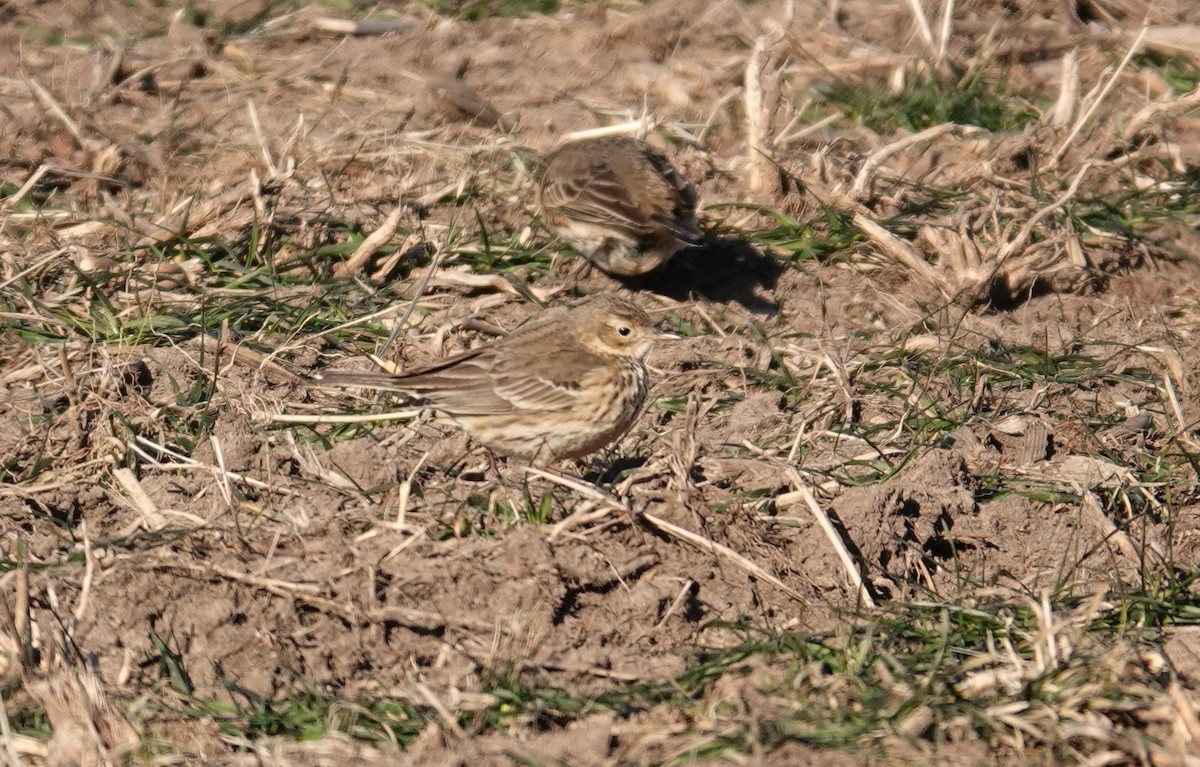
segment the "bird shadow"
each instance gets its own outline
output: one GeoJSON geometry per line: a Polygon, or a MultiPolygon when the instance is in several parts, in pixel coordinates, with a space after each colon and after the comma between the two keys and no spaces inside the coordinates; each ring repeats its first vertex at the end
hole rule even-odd
{"type": "Polygon", "coordinates": [[[785,267],[741,236],[720,236],[708,233],[699,245],[681,250],[658,269],[644,276],[627,278],[622,281],[628,288],[647,290],[681,301],[697,296],[720,302],[735,301],[756,314],[774,314],[779,307],[767,292],[773,291],[785,267]]]}

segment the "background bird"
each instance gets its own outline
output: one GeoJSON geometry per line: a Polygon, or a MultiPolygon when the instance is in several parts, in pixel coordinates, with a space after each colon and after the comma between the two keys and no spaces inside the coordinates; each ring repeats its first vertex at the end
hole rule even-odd
{"type": "Polygon", "coordinates": [[[649,384],[644,358],[656,340],[679,337],[656,329],[648,314],[626,297],[598,296],[565,313],[557,313],[523,325],[498,341],[399,375],[324,371],[313,378],[320,385],[354,386],[402,391],[414,397],[417,402],[452,416],[473,439],[495,452],[542,463],[585,456],[614,442],[630,428],[644,403],[649,384]]]}
{"type": "Polygon", "coordinates": [[[621,276],[639,276],[657,268],[682,248],[699,244],[704,236],[695,217],[697,198],[694,187],[676,171],[667,159],[646,142],[628,137],[607,137],[569,142],[550,153],[542,164],[537,195],[544,221],[570,245],[606,272],[621,276]]]}

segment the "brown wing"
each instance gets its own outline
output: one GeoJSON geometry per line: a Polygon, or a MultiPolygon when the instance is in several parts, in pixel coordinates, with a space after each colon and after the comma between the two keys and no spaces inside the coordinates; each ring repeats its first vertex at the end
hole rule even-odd
{"type": "MultiPolygon", "coordinates": [[[[512,407],[527,411],[546,412],[569,410],[577,406],[584,396],[593,396],[582,388],[581,379],[586,372],[594,370],[604,362],[586,350],[575,348],[564,348],[562,344],[547,343],[534,354],[513,354],[506,357],[492,372],[496,395],[512,403],[512,407]]],[[[534,338],[529,340],[536,343],[538,339],[534,338]]]]}
{"type": "Polygon", "coordinates": [[[549,156],[540,191],[542,204],[576,220],[614,228],[632,240],[643,240],[661,237],[664,231],[684,241],[697,242],[702,235],[693,219],[696,200],[694,188],[673,168],[668,160],[644,142],[622,137],[569,143],[549,156]]]}
{"type": "Polygon", "coordinates": [[[325,371],[313,377],[322,384],[400,391],[415,396],[428,405],[451,415],[495,415],[522,411],[547,412],[574,407],[580,395],[579,385],[570,372],[598,362],[593,355],[570,347],[566,336],[555,331],[562,319],[548,318],[522,326],[500,341],[398,375],[325,371]]]}
{"type": "Polygon", "coordinates": [[[614,228],[620,231],[631,239],[641,239],[652,235],[656,224],[631,198],[624,182],[606,159],[598,156],[590,157],[581,152],[569,152],[551,160],[550,171],[544,176],[541,191],[542,204],[576,220],[614,228]]]}
{"type": "Polygon", "coordinates": [[[697,199],[695,188],[683,177],[665,157],[647,145],[641,159],[654,169],[653,176],[660,184],[647,186],[646,192],[653,195],[658,204],[649,206],[653,209],[652,218],[656,223],[684,242],[699,243],[703,238],[703,233],[699,228],[695,218],[697,199]]]}
{"type": "Polygon", "coordinates": [[[365,373],[342,371],[321,371],[313,376],[314,382],[323,385],[357,387],[401,392],[412,396],[424,403],[452,414],[481,414],[505,412],[511,409],[511,404],[495,395],[488,372],[492,355],[490,346],[483,346],[401,374],[365,373]]]}
{"type": "Polygon", "coordinates": [[[483,415],[510,412],[512,404],[495,393],[491,373],[496,355],[496,344],[490,344],[396,376],[397,387],[422,399],[438,409],[453,415],[483,415]]]}

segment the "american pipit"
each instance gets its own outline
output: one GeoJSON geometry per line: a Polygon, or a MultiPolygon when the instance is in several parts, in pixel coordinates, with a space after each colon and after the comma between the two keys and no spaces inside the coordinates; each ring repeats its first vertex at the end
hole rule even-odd
{"type": "Polygon", "coordinates": [[[473,439],[496,452],[542,463],[585,456],[615,441],[631,427],[644,402],[649,384],[644,358],[656,340],[679,337],[656,329],[648,315],[630,300],[613,296],[598,296],[570,311],[529,322],[498,341],[417,369],[395,375],[328,371],[315,375],[317,383],[395,390],[412,395],[417,402],[452,416],[473,439]]]}
{"type": "Polygon", "coordinates": [[[402,69],[395,70],[400,74],[418,82],[424,87],[424,107],[433,115],[442,120],[474,122],[483,126],[503,126],[501,115],[488,99],[466,83],[464,76],[470,64],[469,58],[463,58],[452,73],[440,73],[434,72],[420,73],[402,69]]]}
{"type": "Polygon", "coordinates": [[[636,276],[654,270],[682,248],[700,243],[704,236],[695,217],[697,198],[693,186],[681,176],[665,157],[643,141],[627,137],[608,137],[567,142],[546,157],[541,173],[538,196],[544,221],[574,248],[606,272],[621,276],[636,276]]]}

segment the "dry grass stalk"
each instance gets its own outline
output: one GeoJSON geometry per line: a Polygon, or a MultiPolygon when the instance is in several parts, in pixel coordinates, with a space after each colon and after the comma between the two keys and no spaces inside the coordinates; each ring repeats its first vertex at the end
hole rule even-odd
{"type": "Polygon", "coordinates": [[[1141,135],[1153,124],[1163,119],[1180,116],[1200,109],[1200,84],[1186,95],[1164,99],[1150,104],[1139,110],[1129,122],[1123,133],[1125,140],[1131,141],[1141,135]]]}
{"type": "Polygon", "coordinates": [[[419,409],[407,409],[403,410],[363,414],[296,414],[280,413],[263,415],[263,420],[268,423],[277,424],[305,424],[310,425],[333,424],[350,424],[373,423],[392,421],[409,421],[420,416],[423,411],[419,409]]]}
{"type": "MultiPolygon", "coordinates": [[[[306,337],[309,343],[327,336],[337,334],[353,328],[396,313],[400,310],[400,305],[396,304],[354,319],[306,337]]],[[[417,292],[418,298],[424,293],[424,286],[428,284],[428,278],[424,275],[432,275],[438,259],[436,249],[434,262],[422,277],[422,281],[418,286],[417,292]]],[[[405,314],[406,318],[410,316],[418,299],[414,300],[406,305],[405,314]]],[[[427,248],[427,243],[420,243],[417,247],[427,248]]],[[[402,327],[406,324],[406,320],[397,324],[402,327]]],[[[279,353],[285,349],[277,349],[275,354],[279,353]]]]}
{"type": "Polygon", "coordinates": [[[109,767],[125,763],[125,757],[140,745],[141,740],[134,728],[108,700],[97,677],[86,667],[66,668],[47,678],[27,681],[24,688],[43,706],[53,732],[47,748],[58,764],[73,764],[82,767],[109,767]]]}
{"type": "Polygon", "coordinates": [[[946,280],[929,262],[916,252],[905,242],[888,231],[883,227],[862,214],[854,214],[854,224],[886,253],[910,269],[931,285],[936,286],[945,297],[949,295],[949,286],[946,280]]]}
{"type": "Polygon", "coordinates": [[[405,32],[415,28],[417,21],[410,19],[392,19],[358,20],[340,19],[325,17],[315,17],[310,23],[312,28],[316,31],[339,35],[367,36],[382,35],[400,32],[405,32]]]}
{"type": "Polygon", "coordinates": [[[42,85],[32,78],[26,78],[25,82],[36,98],[46,109],[75,139],[81,147],[93,153],[101,151],[104,147],[102,143],[85,135],[77,122],[70,117],[65,109],[42,85]]]}
{"type": "MultiPolygon", "coordinates": [[[[1102,530],[1105,538],[1113,540],[1122,554],[1136,567],[1141,567],[1145,561],[1147,551],[1133,542],[1129,535],[1115,525],[1105,512],[1095,494],[1090,490],[1082,490],[1081,495],[1083,508],[1095,524],[1102,530]]],[[[1157,546],[1151,544],[1148,548],[1161,556],[1157,546]]]]}
{"type": "Polygon", "coordinates": [[[32,628],[33,624],[30,608],[29,570],[27,562],[21,562],[15,572],[15,595],[12,605],[11,623],[13,630],[13,640],[18,645],[17,649],[22,660],[26,657],[25,651],[32,640],[32,628]]]}
{"type": "MultiPolygon", "coordinates": [[[[413,296],[404,312],[395,325],[381,348],[378,356],[382,357],[386,355],[391,346],[406,327],[421,298],[427,290],[434,275],[438,274],[441,260],[445,250],[444,245],[440,244],[434,249],[430,264],[421,276],[413,292],[413,296]]],[[[428,248],[428,243],[421,243],[422,247],[428,248]]]]}
{"type": "Polygon", "coordinates": [[[772,130],[772,121],[780,105],[782,73],[778,63],[780,46],[787,38],[795,18],[794,3],[790,0],[785,7],[782,22],[768,22],[766,30],[758,35],[746,64],[744,79],[744,92],[747,163],[749,168],[749,188],[755,193],[765,193],[773,188],[772,179],[777,175],[772,130]]]}
{"type": "Polygon", "coordinates": [[[1093,162],[1087,161],[1076,174],[1068,188],[1059,198],[1049,205],[1041,209],[1027,220],[1015,236],[1001,247],[994,258],[997,269],[1011,257],[1025,246],[1035,230],[1045,218],[1063,208],[1076,197],[1084,178],[1093,166],[1093,162]]]}
{"type": "Polygon", "coordinates": [[[1200,61],[1200,25],[1194,24],[1180,24],[1176,25],[1152,27],[1146,34],[1144,42],[1147,48],[1168,55],[1182,55],[1191,59],[1194,64],[1200,61]]]}
{"type": "Polygon", "coordinates": [[[393,210],[377,228],[360,243],[350,258],[336,266],[333,272],[336,277],[347,277],[358,273],[378,250],[394,236],[406,211],[402,193],[393,210]]]}
{"type": "Polygon", "coordinates": [[[677,495],[680,508],[690,509],[697,490],[693,475],[697,460],[697,446],[696,435],[700,411],[698,397],[694,393],[688,397],[683,426],[674,432],[671,442],[671,449],[666,459],[671,471],[671,482],[677,495]]]}
{"type": "Polygon", "coordinates": [[[669,619],[673,615],[677,612],[687,598],[693,591],[697,585],[694,580],[686,579],[683,585],[675,598],[665,611],[660,619],[653,628],[656,630],[661,628],[669,619]]]}
{"type": "Polygon", "coordinates": [[[953,278],[957,295],[969,297],[968,303],[973,303],[989,286],[984,281],[995,278],[989,268],[985,267],[985,257],[979,244],[969,229],[961,225],[956,229],[926,225],[919,232],[919,237],[937,256],[939,269],[953,278]]]}
{"type": "Polygon", "coordinates": [[[656,129],[659,124],[653,117],[646,115],[639,119],[597,128],[574,131],[563,136],[562,142],[626,135],[632,136],[636,138],[643,138],[656,129]]]}
{"type": "Polygon", "coordinates": [[[1177,719],[1177,728],[1186,739],[1187,744],[1192,750],[1200,748],[1200,717],[1197,713],[1196,705],[1189,694],[1178,681],[1173,681],[1168,688],[1168,693],[1174,706],[1177,719]]]}
{"type": "Polygon", "coordinates": [[[57,166],[44,164],[41,164],[29,177],[25,182],[17,191],[6,197],[0,207],[0,212],[11,210],[17,206],[41,180],[47,173],[53,170],[58,170],[57,166]]]}
{"type": "Polygon", "coordinates": [[[467,733],[458,723],[457,719],[443,701],[425,684],[417,681],[414,686],[420,695],[437,713],[443,723],[455,737],[461,739],[467,737],[467,733]]]}
{"type": "Polygon", "coordinates": [[[196,236],[205,226],[218,226],[223,229],[228,228],[240,219],[251,220],[249,212],[241,213],[242,206],[254,194],[242,182],[194,207],[207,196],[202,192],[196,191],[185,194],[184,198],[167,212],[145,227],[149,232],[139,241],[138,245],[152,245],[165,238],[181,236],[196,236]]]}
{"type": "Polygon", "coordinates": [[[272,486],[251,477],[235,472],[223,472],[217,467],[196,460],[141,436],[138,436],[127,446],[143,460],[143,466],[165,471],[196,470],[209,471],[222,474],[228,478],[262,489],[273,489],[272,486]],[[160,454],[176,459],[176,463],[164,463],[157,458],[160,454]]]}
{"type": "Polygon", "coordinates": [[[922,42],[930,53],[936,56],[938,52],[938,48],[935,42],[931,27],[928,21],[927,16],[922,5],[921,0],[908,0],[909,8],[922,42]]]}
{"type": "Polygon", "coordinates": [[[760,193],[767,191],[770,186],[768,180],[773,168],[768,142],[767,125],[769,118],[764,98],[763,79],[769,41],[765,35],[759,35],[747,63],[744,87],[744,96],[746,116],[747,160],[750,169],[749,186],[751,190],[760,193]]]}
{"type": "MultiPolygon", "coordinates": [[[[844,115],[836,113],[815,122],[798,128],[794,131],[790,130],[792,123],[780,131],[774,142],[775,149],[784,149],[794,144],[803,142],[843,119],[844,115]]],[[[793,123],[798,123],[801,115],[797,115],[793,123]]]]}
{"type": "Polygon", "coordinates": [[[851,198],[861,199],[866,195],[868,187],[877,168],[888,158],[913,146],[934,141],[950,133],[969,136],[979,133],[983,130],[974,126],[957,125],[951,122],[934,126],[904,137],[873,151],[863,163],[851,186],[849,194],[851,198]]]}
{"type": "MultiPolygon", "coordinates": [[[[668,535],[702,550],[719,555],[753,576],[771,584],[792,597],[802,600],[803,596],[765,569],[727,546],[678,526],[646,511],[640,511],[636,516],[668,535]]],[[[631,508],[593,485],[582,480],[531,466],[526,466],[526,472],[571,489],[599,502],[606,507],[605,514],[616,511],[628,514],[632,517],[634,513],[631,508]]],[[[551,537],[556,536],[565,525],[566,520],[551,531],[551,537]]]]}
{"type": "Polygon", "coordinates": [[[955,4],[955,0],[944,0],[941,16],[941,25],[936,58],[937,65],[941,70],[945,71],[949,40],[951,36],[953,28],[953,17],[955,4]]]}
{"type": "Polygon", "coordinates": [[[119,80],[128,50],[127,45],[111,40],[105,40],[104,46],[109,54],[107,64],[101,66],[101,58],[97,58],[97,63],[93,70],[93,82],[84,96],[84,106],[91,106],[102,96],[110,90],[119,80]]]}
{"type": "Polygon", "coordinates": [[[432,266],[414,270],[409,276],[428,281],[427,285],[435,287],[454,288],[464,288],[470,290],[489,289],[499,293],[532,298],[538,303],[543,303],[549,298],[563,290],[561,286],[534,287],[526,286],[496,274],[480,274],[472,271],[469,266],[459,266],[449,269],[437,270],[432,266]]]}
{"type": "Polygon", "coordinates": [[[1122,60],[1113,72],[1099,93],[1077,121],[1069,133],[1052,156],[1050,162],[1050,167],[1056,167],[1058,163],[1095,112],[1111,91],[1117,80],[1135,55],[1140,49],[1143,41],[1150,27],[1148,23],[1143,25],[1142,29],[1129,48],[1122,60]]]}
{"type": "Polygon", "coordinates": [[[297,380],[296,374],[274,361],[269,356],[253,350],[240,343],[234,343],[227,339],[228,334],[223,332],[223,338],[217,338],[207,334],[200,334],[197,338],[197,342],[204,353],[218,359],[227,354],[233,363],[267,375],[267,379],[282,382],[293,382],[297,380]]]}
{"type": "Polygon", "coordinates": [[[846,573],[849,580],[858,594],[862,604],[869,608],[874,608],[876,604],[861,574],[859,564],[855,562],[838,531],[834,528],[826,512],[820,507],[808,486],[795,469],[789,467],[788,472],[799,498],[807,506],[833,548],[846,573]]]}
{"type": "Polygon", "coordinates": [[[162,515],[157,506],[145,491],[130,469],[123,467],[116,469],[111,473],[129,498],[135,510],[141,515],[143,523],[147,530],[151,531],[163,529],[167,524],[166,518],[162,515]]]}
{"type": "MultiPolygon", "coordinates": [[[[1163,372],[1163,389],[1167,396],[1175,422],[1176,431],[1182,440],[1195,446],[1195,440],[1191,435],[1192,431],[1185,416],[1170,372],[1163,372]]],[[[1187,377],[1177,373],[1182,381],[1186,381],[1187,377]]],[[[1162,355],[1170,359],[1169,355],[1162,355]]]]}
{"type": "Polygon", "coordinates": [[[1077,50],[1073,49],[1062,57],[1060,69],[1060,86],[1059,95],[1054,108],[1050,114],[1049,124],[1056,129],[1063,129],[1068,125],[1075,114],[1078,106],[1079,96],[1079,67],[1077,50]]]}
{"type": "Polygon", "coordinates": [[[4,740],[6,764],[10,767],[27,767],[29,763],[20,759],[21,755],[31,756],[44,760],[48,758],[50,753],[48,745],[44,742],[29,736],[12,733],[3,700],[0,700],[0,738],[4,740]]]}
{"type": "Polygon", "coordinates": [[[718,555],[729,561],[752,576],[771,584],[790,596],[798,600],[804,600],[803,595],[757,564],[727,546],[690,531],[644,511],[639,516],[654,527],[667,534],[700,550],[718,555]]]}
{"type": "Polygon", "coordinates": [[[633,510],[626,504],[592,484],[580,479],[554,471],[528,465],[523,467],[526,474],[533,475],[574,491],[591,500],[594,505],[589,505],[576,511],[555,525],[547,535],[551,541],[572,527],[609,517],[614,512],[625,515],[632,519],[634,515],[633,510]]]}
{"type": "Polygon", "coordinates": [[[89,606],[96,565],[95,555],[88,532],[87,523],[85,519],[80,526],[80,533],[83,543],[83,548],[85,559],[85,567],[75,608],[73,613],[74,621],[72,625],[68,627],[67,636],[73,640],[75,628],[83,621],[89,606]]]}
{"type": "Polygon", "coordinates": [[[221,578],[250,585],[278,596],[297,600],[350,621],[366,623],[377,623],[392,621],[424,631],[434,631],[457,628],[489,632],[504,629],[489,622],[465,616],[457,616],[397,606],[390,606],[364,610],[353,605],[320,596],[323,587],[248,574],[213,564],[203,566],[186,563],[161,561],[148,564],[149,569],[174,569],[221,578]]]}

